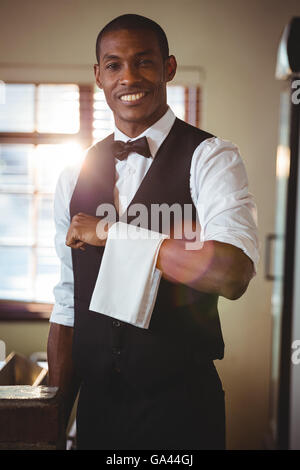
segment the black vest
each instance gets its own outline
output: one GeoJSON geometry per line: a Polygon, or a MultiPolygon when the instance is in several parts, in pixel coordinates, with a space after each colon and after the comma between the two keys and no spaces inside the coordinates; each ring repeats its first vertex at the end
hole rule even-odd
{"type": "MultiPolygon", "coordinates": [[[[201,292],[182,284],[177,284],[161,279],[149,329],[143,329],[89,310],[89,306],[105,248],[87,245],[86,251],[72,249],[72,255],[74,278],[74,297],[75,315],[73,349],[73,357],[77,371],[84,380],[95,380],[105,384],[114,370],[137,387],[152,389],[174,379],[178,380],[179,375],[203,362],[223,358],[224,346],[217,307],[218,296],[201,292]]],[[[193,209],[192,218],[196,219],[196,210],[191,198],[190,189],[190,170],[193,153],[197,146],[212,135],[176,119],[170,132],[159,149],[152,164],[130,204],[141,203],[147,206],[149,215],[151,211],[151,204],[180,204],[183,209],[185,204],[190,204],[193,209]]],[[[102,203],[114,203],[113,193],[115,177],[114,158],[110,151],[109,143],[114,139],[112,135],[90,148],[78,178],[70,203],[70,217],[81,211],[96,216],[96,209],[102,203]]],[[[134,218],[127,216],[128,224],[134,218]]]]}

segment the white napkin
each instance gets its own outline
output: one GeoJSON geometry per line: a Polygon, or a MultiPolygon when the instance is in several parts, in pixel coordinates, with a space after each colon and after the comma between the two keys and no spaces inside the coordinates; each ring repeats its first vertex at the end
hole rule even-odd
{"type": "Polygon", "coordinates": [[[106,315],[142,328],[148,328],[153,310],[162,273],[156,266],[157,257],[161,243],[169,236],[121,222],[116,222],[109,230],[103,257],[89,308],[93,311],[106,315]]]}

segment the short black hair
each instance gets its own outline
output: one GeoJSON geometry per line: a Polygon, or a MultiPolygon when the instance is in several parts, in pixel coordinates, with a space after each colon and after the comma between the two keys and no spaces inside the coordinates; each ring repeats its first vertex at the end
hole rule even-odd
{"type": "Polygon", "coordinates": [[[99,65],[100,57],[99,53],[100,47],[100,43],[103,36],[107,33],[112,31],[116,31],[124,29],[131,30],[151,30],[156,34],[161,52],[162,56],[164,60],[169,57],[169,47],[167,38],[165,33],[159,24],[152,20],[143,16],[134,14],[125,14],[115,18],[106,25],[99,33],[97,37],[96,44],[96,58],[99,65]]]}

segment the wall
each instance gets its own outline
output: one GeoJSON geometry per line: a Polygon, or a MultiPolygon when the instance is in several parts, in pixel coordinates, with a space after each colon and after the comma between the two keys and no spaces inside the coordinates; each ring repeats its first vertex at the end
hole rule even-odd
{"type": "MultiPolygon", "coordinates": [[[[158,21],[164,28],[169,39],[171,52],[175,54],[183,71],[187,67],[199,67],[204,73],[204,111],[203,128],[221,137],[234,141],[239,147],[247,168],[251,191],[255,196],[258,207],[262,261],[257,275],[242,298],[233,302],[221,298],[220,311],[226,346],[225,359],[217,363],[226,394],[228,441],[229,449],[261,449],[267,426],[271,336],[270,302],[272,285],[264,280],[264,242],[266,234],[273,231],[275,194],[275,158],[276,152],[280,86],[274,78],[278,42],[282,29],[292,16],[300,15],[299,1],[243,0],[172,0],[144,2],[132,0],[108,2],[92,0],[29,0],[25,1],[2,0],[0,6],[0,42],[3,46],[0,55],[1,79],[17,80],[22,76],[37,80],[41,76],[57,79],[93,79],[92,68],[94,61],[94,42],[99,29],[112,18],[123,13],[139,13],[158,21]]],[[[46,344],[47,324],[28,325],[12,323],[0,325],[2,338],[8,338],[9,348],[30,352],[46,344]]]]}

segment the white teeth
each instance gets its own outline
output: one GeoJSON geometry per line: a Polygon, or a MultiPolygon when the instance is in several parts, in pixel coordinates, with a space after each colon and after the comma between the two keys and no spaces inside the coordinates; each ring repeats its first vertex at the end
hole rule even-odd
{"type": "Polygon", "coordinates": [[[138,94],[133,94],[125,95],[121,96],[121,100],[124,101],[135,101],[143,97],[144,95],[145,97],[145,93],[136,93],[138,94]]]}

